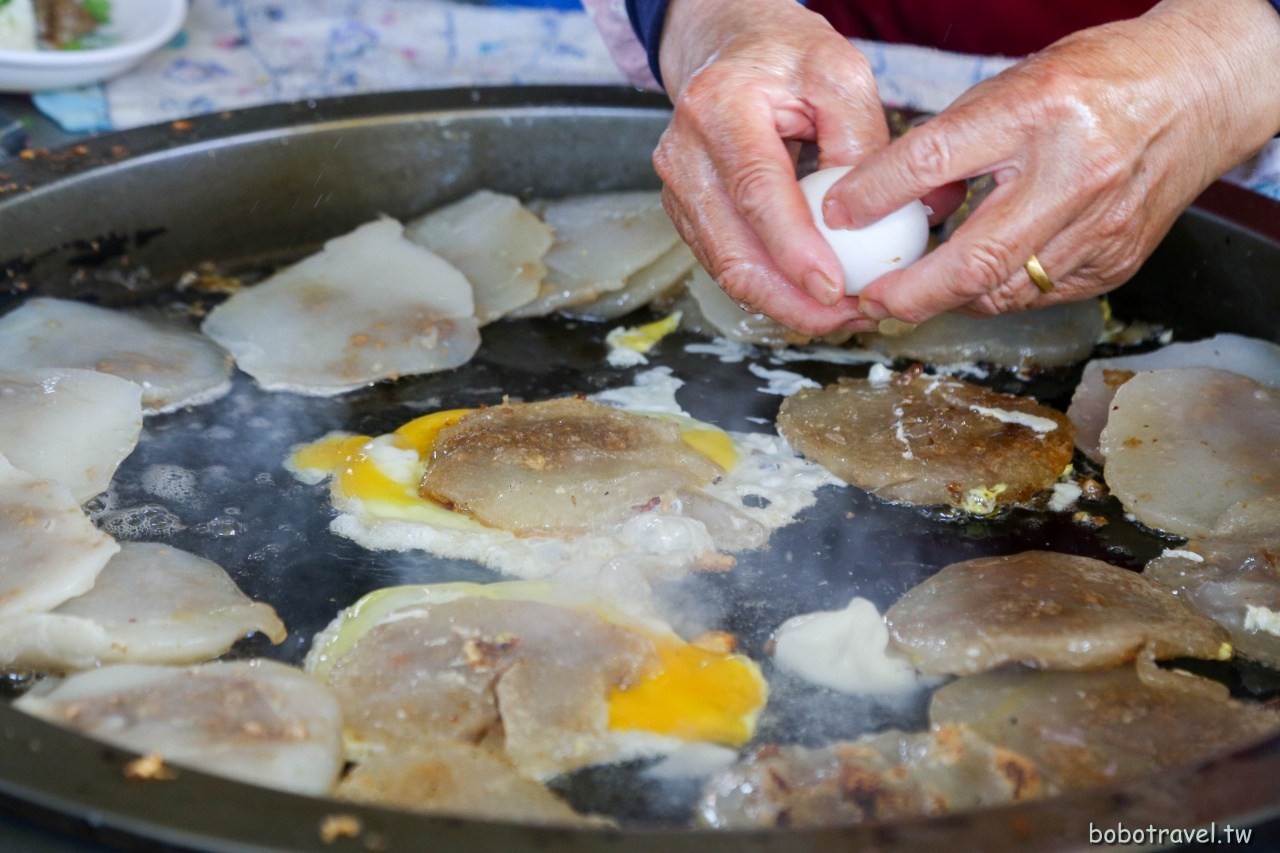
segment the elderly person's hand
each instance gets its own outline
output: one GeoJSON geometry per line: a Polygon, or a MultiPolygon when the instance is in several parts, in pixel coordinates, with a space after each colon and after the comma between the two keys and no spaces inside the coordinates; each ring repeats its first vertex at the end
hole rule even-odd
{"type": "Polygon", "coordinates": [[[671,0],[660,51],[661,69],[676,112],[655,156],[669,212],[708,270],[742,303],[806,333],[868,328],[887,315],[915,323],[949,309],[991,314],[1099,294],[1128,279],[1199,191],[1280,131],[1280,18],[1266,0],[1166,0],[1141,18],[1078,32],[975,88],[938,116],[889,146],[870,70],[862,56],[822,21],[790,0],[671,0]],[[959,180],[991,173],[998,186],[946,244],[906,269],[884,276],[864,290],[860,300],[840,297],[840,267],[810,222],[793,178],[790,141],[816,140],[823,165],[858,166],[827,195],[826,221],[833,227],[867,224],[908,202],[959,180]],[[1034,286],[1024,266],[1034,254],[1057,286],[1048,296],[1034,286]]]}
{"type": "Polygon", "coordinates": [[[673,118],[654,155],[655,166],[664,183],[664,202],[675,224],[703,264],[728,293],[751,310],[763,312],[799,331],[818,333],[849,325],[858,330],[876,326],[857,311],[857,301],[844,296],[842,267],[814,226],[795,179],[795,142],[817,141],[821,166],[856,164],[888,142],[889,134],[871,70],[863,55],[821,18],[791,0],[671,0],[659,55],[663,80],[674,105],[673,118]]]}
{"type": "Polygon", "coordinates": [[[908,268],[884,276],[861,292],[863,308],[872,316],[919,322],[947,309],[990,315],[1105,293],[1130,278],[1172,225],[1176,217],[1207,185],[1252,154],[1280,129],[1280,17],[1266,0],[1165,0],[1143,17],[1078,32],[973,89],[931,121],[863,161],[858,171],[829,191],[823,212],[831,227],[867,224],[936,186],[990,172],[998,186],[945,244],[908,268]],[[1033,254],[1057,288],[1045,295],[1034,285],[1024,265],[1033,254]]]}

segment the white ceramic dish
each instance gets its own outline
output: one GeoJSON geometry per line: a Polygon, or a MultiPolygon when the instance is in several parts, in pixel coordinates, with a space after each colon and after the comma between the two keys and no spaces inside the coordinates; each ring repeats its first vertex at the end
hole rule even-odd
{"type": "Polygon", "coordinates": [[[188,11],[187,0],[111,0],[111,21],[100,30],[108,40],[107,46],[81,50],[0,50],[0,92],[29,92],[85,85],[102,81],[127,71],[169,40],[181,29],[188,11]]]}

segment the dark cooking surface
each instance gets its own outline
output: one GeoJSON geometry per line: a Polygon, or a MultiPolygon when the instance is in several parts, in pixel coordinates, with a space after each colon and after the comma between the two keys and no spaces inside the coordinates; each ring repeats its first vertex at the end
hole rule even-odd
{"type": "MultiPolygon", "coordinates": [[[[528,195],[654,185],[646,158],[664,114],[635,94],[550,91],[542,93],[481,92],[473,119],[470,93],[422,94],[421,101],[372,98],[241,114],[193,128],[122,135],[135,150],[158,150],[147,169],[107,168],[97,188],[49,174],[39,187],[40,163],[29,168],[39,185],[27,207],[0,199],[0,258],[10,259],[11,282],[31,282],[31,292],[89,295],[111,305],[168,300],[167,286],[195,260],[214,259],[231,267],[264,256],[291,257],[383,210],[405,218],[482,185],[528,195]],[[317,185],[334,177],[332,137],[369,143],[382,134],[391,140],[373,150],[360,188],[317,185]],[[232,158],[222,146],[181,147],[193,139],[260,132],[232,158]],[[204,170],[229,182],[256,180],[234,187],[200,185],[204,170]],[[270,214],[244,222],[246,195],[270,214]],[[281,175],[266,177],[282,146],[290,149],[281,175]],[[163,196],[186,173],[185,198],[163,196]],[[325,117],[331,121],[309,136],[299,128],[325,117]],[[398,189],[406,168],[421,185],[398,189]],[[47,223],[58,222],[61,235],[51,241],[47,223]],[[112,232],[106,241],[67,242],[112,232]],[[281,121],[303,125],[275,135],[281,121]]],[[[417,553],[371,552],[329,534],[326,489],[298,484],[279,467],[290,446],[336,429],[381,433],[427,410],[595,391],[629,383],[637,370],[613,370],[603,360],[605,327],[551,319],[491,326],[475,359],[459,371],[410,379],[327,400],[263,393],[240,374],[233,395],[209,406],[147,420],[144,441],[121,469],[105,522],[119,534],[131,523],[151,539],[162,526],[177,527],[168,542],[218,560],[247,592],[276,606],[292,632],[282,647],[250,642],[241,651],[299,662],[311,637],[343,607],[371,589],[396,583],[497,579],[477,565],[417,553]],[[200,489],[185,501],[163,501],[141,489],[141,473],[154,464],[174,464],[195,473],[200,489]]],[[[1038,548],[1080,553],[1135,568],[1172,542],[1127,524],[1112,502],[1087,508],[1111,519],[1099,530],[1076,525],[1068,515],[1020,511],[992,521],[947,521],[920,510],[881,504],[852,489],[827,488],[813,507],[728,575],[698,575],[658,590],[665,599],[700,603],[695,613],[671,611],[677,628],[728,627],[758,659],[771,630],[795,613],[842,606],[856,593],[883,607],[943,564],[970,557],[1038,548]]],[[[38,811],[74,831],[85,819],[101,822],[103,837],[145,836],[199,847],[251,840],[271,848],[317,847],[316,821],[333,808],[361,815],[385,839],[433,837],[432,848],[558,844],[592,847],[602,836],[437,820],[263,792],[188,772],[171,784],[121,783],[119,750],[86,744],[0,707],[0,795],[21,811],[38,811]]],[[[886,843],[968,838],[1007,844],[1026,835],[1083,839],[1083,822],[1109,814],[1239,816],[1280,801],[1280,758],[1268,747],[1198,773],[1166,774],[1119,795],[1097,792],[963,818],[794,834],[676,835],[663,840],[708,849],[785,844],[789,850],[876,839],[886,843]],[[1249,800],[1227,787],[1257,766],[1249,800]]],[[[1143,276],[1116,295],[1117,312],[1167,323],[1184,339],[1227,329],[1276,340],[1280,317],[1275,272],[1280,266],[1280,242],[1204,212],[1185,219],[1143,276]],[[1228,279],[1220,299],[1207,307],[1195,285],[1228,279]]],[[[922,726],[923,705],[892,708],[776,678],[759,737],[815,742],[895,725],[922,726]]],[[[678,399],[691,414],[735,431],[763,430],[751,417],[772,422],[781,398],[760,393],[747,365],[684,352],[690,335],[665,338],[654,359],[687,382],[678,399]]],[[[581,806],[608,810],[638,826],[683,818],[680,790],[636,792],[634,767],[587,771],[557,784],[581,806]]],[[[994,383],[1065,405],[1076,371],[1059,371],[1023,384],[1006,373],[994,383]]],[[[863,369],[800,361],[782,366],[824,382],[863,369]]],[[[609,843],[639,850],[655,840],[631,831],[609,843]]],[[[89,153],[95,163],[113,163],[110,146],[89,153]]],[[[764,350],[750,360],[777,369],[764,350]]],[[[329,849],[361,849],[341,840],[329,849]]]]}

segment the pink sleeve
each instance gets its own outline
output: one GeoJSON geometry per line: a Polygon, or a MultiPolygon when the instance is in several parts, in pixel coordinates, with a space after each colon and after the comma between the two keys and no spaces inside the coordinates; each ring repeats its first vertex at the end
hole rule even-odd
{"type": "Polygon", "coordinates": [[[660,87],[649,68],[646,51],[632,29],[626,10],[624,0],[582,0],[584,6],[592,18],[612,56],[615,63],[631,82],[639,88],[660,91],[660,87]]]}

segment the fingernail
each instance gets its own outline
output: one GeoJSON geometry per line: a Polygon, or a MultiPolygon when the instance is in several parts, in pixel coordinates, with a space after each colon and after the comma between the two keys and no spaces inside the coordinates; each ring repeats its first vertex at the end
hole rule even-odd
{"type": "Polygon", "coordinates": [[[835,305],[844,295],[844,288],[838,285],[817,270],[812,270],[806,274],[803,283],[805,289],[812,297],[825,306],[835,305]]]}
{"type": "Polygon", "coordinates": [[[828,198],[823,201],[822,210],[824,221],[829,228],[836,229],[845,229],[852,226],[852,221],[848,211],[843,204],[834,199],[828,198]]]}
{"type": "Polygon", "coordinates": [[[887,337],[894,337],[908,334],[917,328],[917,324],[909,323],[890,317],[883,320],[879,321],[877,328],[878,332],[887,337]]]}
{"type": "Polygon", "coordinates": [[[863,297],[859,297],[859,310],[865,315],[877,321],[885,320],[891,317],[890,312],[883,305],[863,297]]]}

